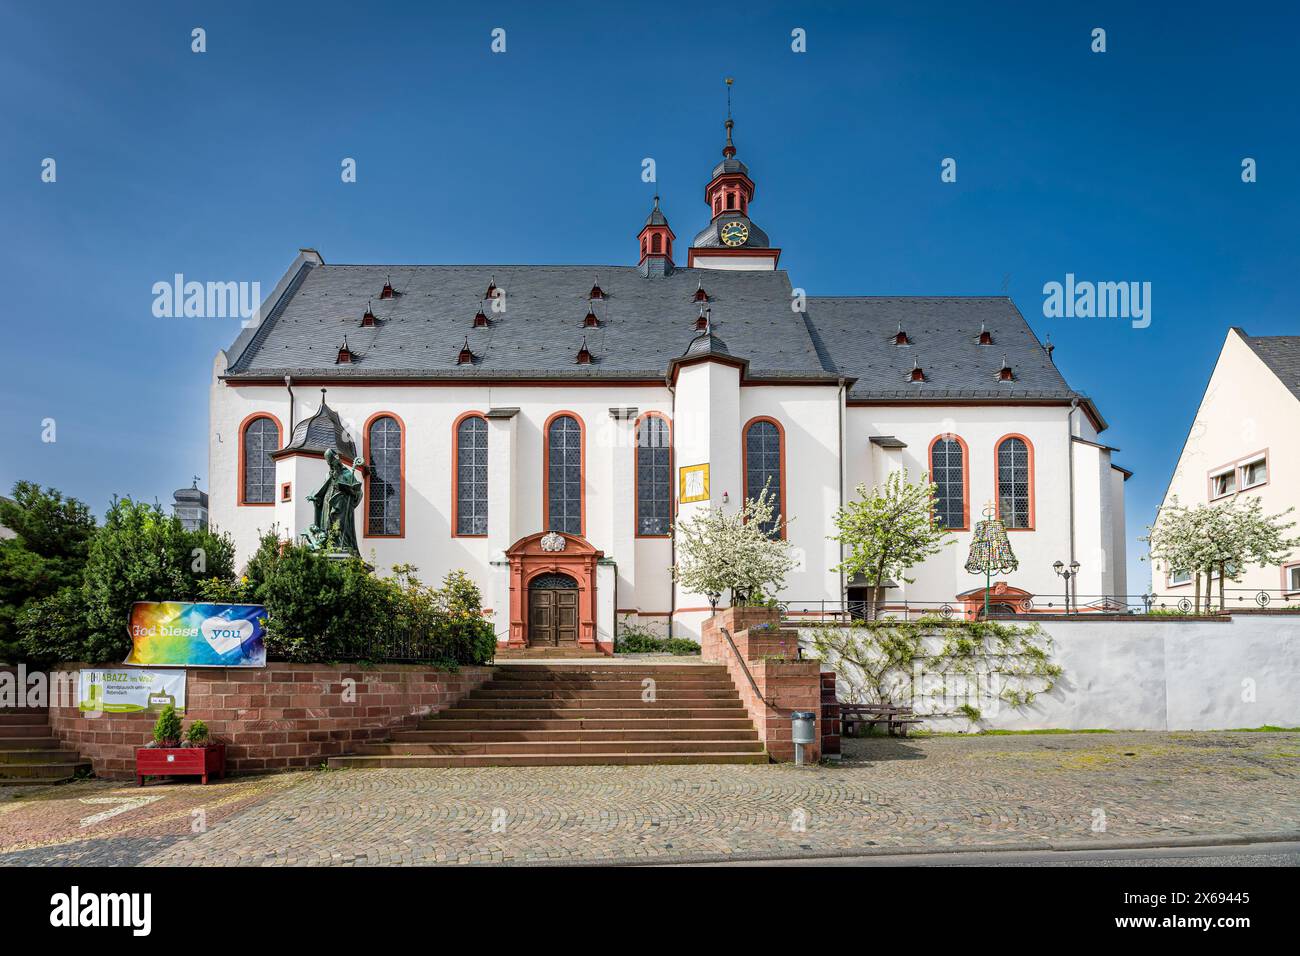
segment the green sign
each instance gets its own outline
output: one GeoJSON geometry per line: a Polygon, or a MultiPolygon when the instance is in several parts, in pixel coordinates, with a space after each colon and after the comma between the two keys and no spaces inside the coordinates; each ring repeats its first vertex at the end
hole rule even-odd
{"type": "Polygon", "coordinates": [[[90,714],[157,713],[170,703],[178,713],[185,713],[186,674],[185,670],[168,670],[129,668],[81,669],[79,676],[79,711],[90,714]]]}

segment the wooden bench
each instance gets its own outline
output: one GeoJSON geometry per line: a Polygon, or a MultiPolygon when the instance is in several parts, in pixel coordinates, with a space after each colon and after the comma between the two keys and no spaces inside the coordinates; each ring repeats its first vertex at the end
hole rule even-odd
{"type": "Polygon", "coordinates": [[[840,708],[844,736],[853,736],[857,725],[865,725],[868,733],[875,724],[885,724],[890,735],[907,737],[909,726],[923,721],[915,716],[912,707],[906,705],[841,703],[840,708]]]}

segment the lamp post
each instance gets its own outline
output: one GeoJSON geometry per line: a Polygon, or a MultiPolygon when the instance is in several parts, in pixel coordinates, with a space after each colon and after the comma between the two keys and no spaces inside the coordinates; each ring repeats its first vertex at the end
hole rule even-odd
{"type": "MultiPolygon", "coordinates": [[[[1058,560],[1052,565],[1056,574],[1064,579],[1065,583],[1066,615],[1070,614],[1071,596],[1071,590],[1070,583],[1072,578],[1077,578],[1081,564],[1073,559],[1067,567],[1063,562],[1058,560]]],[[[1075,609],[1077,612],[1077,581],[1075,591],[1075,609]]]]}

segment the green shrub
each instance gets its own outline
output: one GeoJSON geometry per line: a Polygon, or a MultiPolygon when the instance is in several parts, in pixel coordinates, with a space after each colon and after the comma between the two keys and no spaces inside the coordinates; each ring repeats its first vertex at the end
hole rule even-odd
{"type": "Polygon", "coordinates": [[[413,565],[397,566],[391,578],[376,577],[359,558],[341,560],[328,557],[301,544],[282,541],[271,531],[262,538],[241,579],[210,579],[200,586],[204,600],[265,605],[268,613],[267,648],[270,658],[305,663],[397,657],[416,659],[449,666],[479,664],[492,660],[497,643],[492,623],[483,617],[480,590],[462,570],[447,574],[440,589],[420,583],[413,565]]]}
{"type": "Polygon", "coordinates": [[[18,615],[16,623],[19,636],[20,656],[34,666],[45,668],[61,662],[78,662],[86,659],[89,630],[83,587],[69,586],[48,597],[27,604],[18,615]]]}
{"type": "Polygon", "coordinates": [[[137,601],[190,601],[200,598],[205,578],[233,576],[234,545],[229,537],[205,530],[187,531],[177,517],[167,515],[159,504],[149,505],[126,498],[114,501],[105,516],[105,523],[92,540],[85,570],[85,595],[90,632],[83,657],[89,663],[123,660],[132,646],[127,629],[131,605],[137,601]]]}
{"type": "Polygon", "coordinates": [[[186,737],[187,742],[193,746],[206,746],[210,741],[210,732],[208,727],[204,721],[195,719],[191,724],[187,732],[186,737]]]}
{"type": "MultiPolygon", "coordinates": [[[[15,663],[23,659],[42,666],[51,662],[52,655],[38,645],[35,657],[29,652],[18,620],[24,613],[68,588],[79,588],[91,541],[96,531],[94,519],[86,505],[73,498],[65,498],[53,488],[43,489],[30,482],[18,481],[12,490],[13,500],[0,499],[0,523],[13,532],[13,537],[0,539],[0,661],[15,663]]],[[[49,616],[50,608],[45,608],[37,617],[49,616]]]]}
{"type": "Polygon", "coordinates": [[[158,717],[153,730],[153,739],[158,746],[170,747],[175,746],[181,740],[182,732],[182,724],[179,716],[172,705],[168,704],[163,708],[158,717]]]}
{"type": "Polygon", "coordinates": [[[615,653],[668,653],[679,656],[700,653],[700,646],[690,639],[661,637],[648,628],[625,619],[617,625],[615,640],[615,653]]]}

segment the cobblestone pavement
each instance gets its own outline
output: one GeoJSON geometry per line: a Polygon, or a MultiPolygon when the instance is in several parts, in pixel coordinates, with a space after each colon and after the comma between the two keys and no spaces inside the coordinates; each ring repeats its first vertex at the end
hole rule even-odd
{"type": "Polygon", "coordinates": [[[141,788],[132,783],[92,780],[41,788],[3,788],[0,792],[0,865],[132,865],[149,858],[163,848],[231,818],[273,794],[299,785],[308,775],[247,777],[210,783],[206,788],[195,783],[159,784],[141,788]]]}
{"type": "MultiPolygon", "coordinates": [[[[847,740],[843,763],[805,769],[786,765],[357,770],[252,778],[203,788],[177,785],[176,805],[160,802],[118,816],[128,840],[100,849],[103,833],[87,841],[66,833],[88,805],[68,811],[59,804],[76,800],[71,787],[48,789],[40,799],[0,803],[0,855],[0,864],[69,862],[168,865],[342,865],[592,861],[659,862],[694,858],[847,853],[878,848],[1045,847],[1054,844],[1300,833],[1300,733],[1113,734],[847,740]],[[231,800],[209,817],[207,832],[191,834],[189,800],[220,800],[219,792],[231,800]],[[13,845],[15,825],[35,820],[48,837],[25,848],[13,845]]],[[[125,786],[123,794],[151,793],[125,786]]]]}

